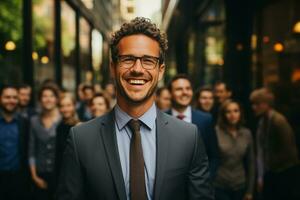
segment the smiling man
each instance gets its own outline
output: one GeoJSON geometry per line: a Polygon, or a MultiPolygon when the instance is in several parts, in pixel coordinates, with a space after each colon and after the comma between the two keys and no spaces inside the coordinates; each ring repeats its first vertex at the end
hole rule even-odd
{"type": "Polygon", "coordinates": [[[10,200],[29,199],[29,186],[30,184],[27,154],[28,144],[28,131],[29,133],[28,121],[17,114],[18,102],[18,91],[16,87],[11,85],[6,85],[0,88],[0,199],[6,200],[10,200]]]}
{"type": "Polygon", "coordinates": [[[172,78],[168,86],[171,93],[172,101],[172,109],[166,112],[172,115],[177,118],[190,123],[195,124],[198,128],[198,132],[203,139],[208,157],[209,163],[210,175],[212,179],[215,177],[219,159],[218,147],[217,138],[213,127],[213,123],[212,116],[208,113],[193,109],[191,106],[193,95],[193,90],[192,86],[191,81],[187,75],[183,74],[178,74],[172,78]]]}
{"type": "Polygon", "coordinates": [[[130,22],[123,24],[120,30],[114,33],[110,44],[112,60],[111,65],[111,73],[116,82],[117,96],[117,104],[111,112],[106,115],[74,127],[71,131],[64,157],[64,161],[57,194],[59,200],[90,199],[129,200],[160,199],[164,200],[175,199],[213,199],[212,187],[208,180],[208,163],[203,143],[198,134],[195,126],[173,118],[161,112],[155,107],[154,94],[158,81],[162,79],[165,70],[164,57],[167,46],[166,36],[149,20],[144,18],[136,18],[130,22]]]}

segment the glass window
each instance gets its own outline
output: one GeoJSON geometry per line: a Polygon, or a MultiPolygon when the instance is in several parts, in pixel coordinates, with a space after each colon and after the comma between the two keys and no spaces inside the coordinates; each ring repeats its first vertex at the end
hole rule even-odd
{"type": "Polygon", "coordinates": [[[62,63],[63,83],[63,88],[71,92],[74,92],[76,87],[75,68],[75,61],[76,35],[76,18],[75,11],[64,1],[62,1],[61,4],[62,35],[62,63]]]}
{"type": "Polygon", "coordinates": [[[22,51],[22,1],[16,0],[1,0],[0,7],[0,83],[12,83],[16,84],[21,82],[22,78],[22,70],[21,66],[22,54],[21,49],[22,51]]]}
{"type": "Polygon", "coordinates": [[[80,62],[81,74],[81,78],[82,82],[84,82],[91,83],[92,79],[90,68],[91,70],[92,66],[90,66],[91,62],[90,51],[90,27],[88,23],[84,18],[80,18],[80,34],[79,38],[80,46],[80,62]]]}
{"type": "Polygon", "coordinates": [[[37,0],[33,2],[33,51],[32,55],[34,62],[34,71],[35,81],[38,86],[44,81],[48,79],[54,80],[54,71],[55,73],[54,66],[54,1],[44,0],[37,0]]]}
{"type": "Polygon", "coordinates": [[[100,82],[102,81],[102,77],[100,71],[102,62],[103,50],[103,38],[100,32],[94,29],[92,32],[92,63],[94,74],[95,75],[94,79],[96,82],[100,82]]]}
{"type": "Polygon", "coordinates": [[[94,7],[94,0],[81,0],[84,5],[89,9],[93,9],[94,7]]]}

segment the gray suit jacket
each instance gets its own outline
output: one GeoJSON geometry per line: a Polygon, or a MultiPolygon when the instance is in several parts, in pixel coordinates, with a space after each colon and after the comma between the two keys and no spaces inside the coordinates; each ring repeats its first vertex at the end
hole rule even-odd
{"type": "MultiPolygon", "coordinates": [[[[63,160],[62,169],[57,192],[57,198],[60,200],[81,200],[85,199],[98,200],[102,199],[113,200],[121,199],[126,200],[126,194],[119,156],[115,131],[114,113],[113,111],[104,116],[72,128],[68,140],[66,149],[63,160]]],[[[197,128],[193,125],[174,118],[162,112],[158,111],[156,120],[157,128],[157,158],[156,173],[154,191],[154,199],[168,200],[181,199],[199,199],[203,200],[210,199],[214,199],[212,187],[209,180],[208,161],[203,143],[197,132],[197,128]]]]}

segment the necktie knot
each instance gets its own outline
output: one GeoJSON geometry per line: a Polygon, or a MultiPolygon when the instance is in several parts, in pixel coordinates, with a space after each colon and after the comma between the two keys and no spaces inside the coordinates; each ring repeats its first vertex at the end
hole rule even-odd
{"type": "Polygon", "coordinates": [[[141,125],[140,121],[135,119],[132,119],[130,120],[128,126],[129,124],[129,127],[133,133],[139,132],[140,130],[140,125],[141,125]]]}
{"type": "Polygon", "coordinates": [[[181,114],[177,115],[177,118],[181,120],[182,120],[186,117],[184,116],[186,115],[181,114]]]}

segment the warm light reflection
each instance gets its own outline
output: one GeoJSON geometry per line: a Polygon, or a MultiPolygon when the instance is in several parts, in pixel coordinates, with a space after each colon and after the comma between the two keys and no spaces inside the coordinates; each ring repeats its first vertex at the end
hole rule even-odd
{"type": "Polygon", "coordinates": [[[218,65],[223,66],[224,64],[224,60],[222,58],[218,60],[218,65]]]}
{"type": "Polygon", "coordinates": [[[37,60],[39,57],[39,56],[37,52],[32,52],[32,58],[33,60],[37,60]]]}
{"type": "Polygon", "coordinates": [[[6,41],[5,48],[7,51],[12,51],[16,49],[16,46],[14,42],[12,41],[8,41],[7,43],[6,41]]]}
{"type": "Polygon", "coordinates": [[[42,56],[41,59],[41,63],[44,64],[48,64],[49,62],[49,58],[46,56],[42,56]]]}
{"type": "Polygon", "coordinates": [[[282,44],[278,42],[279,43],[275,43],[273,47],[274,51],[279,52],[283,52],[284,48],[283,44],[282,44]]]}
{"type": "Polygon", "coordinates": [[[257,47],[257,35],[253,34],[251,37],[251,45],[252,49],[256,49],[257,47]]]}
{"type": "Polygon", "coordinates": [[[270,40],[271,39],[267,36],[265,36],[264,35],[263,40],[264,43],[268,43],[270,40]]]}
{"type": "Polygon", "coordinates": [[[236,46],[236,48],[238,51],[242,51],[243,49],[243,45],[240,43],[239,42],[236,46]]]}
{"type": "Polygon", "coordinates": [[[295,33],[300,33],[300,21],[299,21],[294,25],[293,30],[295,33]]]}
{"type": "Polygon", "coordinates": [[[292,74],[292,78],[291,76],[292,82],[296,82],[300,81],[300,69],[295,69],[292,74]]]}

